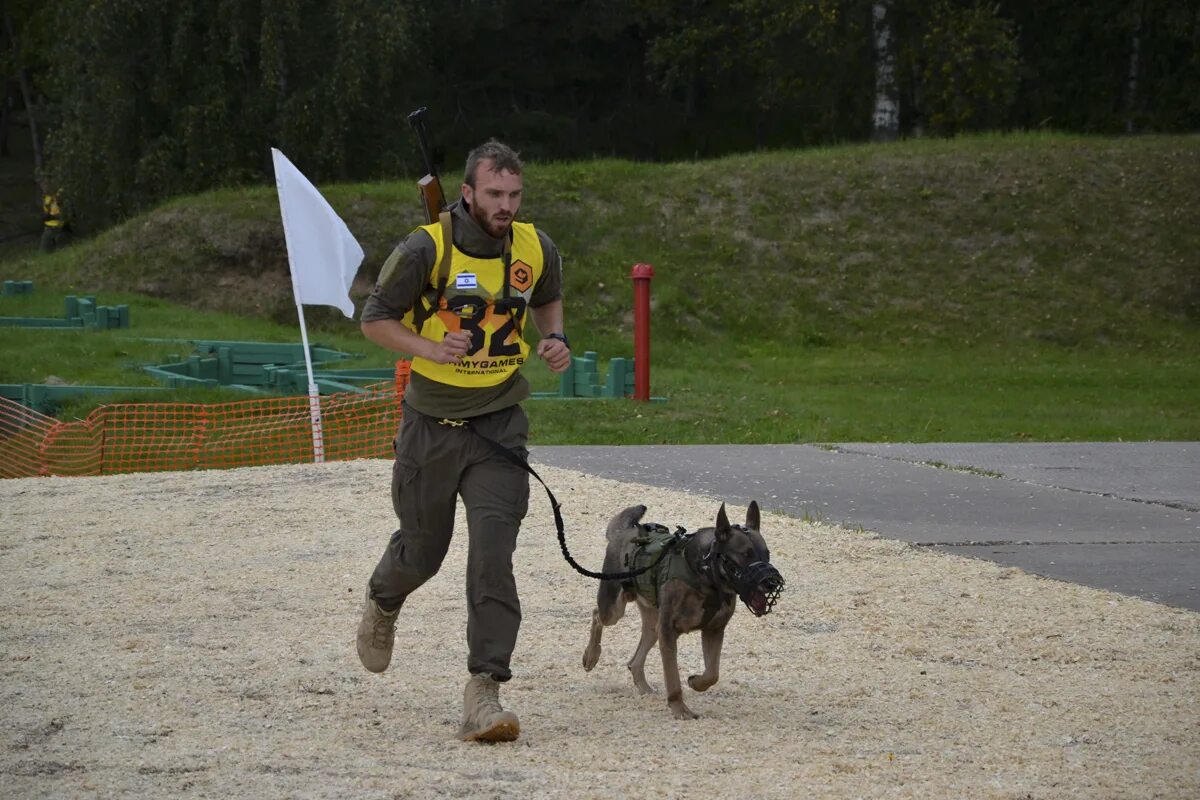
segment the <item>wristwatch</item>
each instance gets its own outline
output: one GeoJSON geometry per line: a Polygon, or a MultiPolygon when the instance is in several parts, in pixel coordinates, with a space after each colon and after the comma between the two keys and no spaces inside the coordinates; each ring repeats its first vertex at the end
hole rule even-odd
{"type": "Polygon", "coordinates": [[[560,341],[570,350],[570,344],[568,339],[566,335],[562,333],[549,333],[544,338],[548,339],[552,339],[560,341]]]}

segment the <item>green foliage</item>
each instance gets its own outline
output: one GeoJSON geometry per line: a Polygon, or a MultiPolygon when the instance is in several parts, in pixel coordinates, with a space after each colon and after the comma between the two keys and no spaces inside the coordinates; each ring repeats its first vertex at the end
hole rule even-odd
{"type": "Polygon", "coordinates": [[[863,133],[870,100],[871,64],[862,58],[869,31],[858,0],[706,0],[685,4],[659,0],[636,0],[648,19],[648,60],[663,88],[683,97],[685,113],[690,117],[702,116],[702,105],[713,104],[753,124],[754,146],[767,145],[767,125],[780,119],[801,118],[811,140],[822,140],[863,133]]]}
{"type": "Polygon", "coordinates": [[[270,165],[269,146],[278,146],[313,173],[342,178],[378,169],[375,146],[385,125],[398,126],[403,121],[395,77],[404,74],[412,46],[413,17],[403,2],[292,0],[262,4],[232,0],[183,0],[168,2],[121,0],[90,5],[84,14],[80,2],[57,2],[54,85],[63,120],[48,142],[48,154],[75,217],[99,224],[118,219],[142,207],[179,194],[260,180],[270,165]]]}
{"type": "Polygon", "coordinates": [[[1000,15],[1015,22],[1021,55],[1020,86],[1009,123],[1028,128],[1044,126],[1086,132],[1197,130],[1200,126],[1200,29],[1195,4],[1170,0],[1094,0],[1085,4],[1067,0],[1044,0],[1034,3],[1015,0],[1000,0],[1000,15]],[[1132,92],[1129,81],[1135,41],[1137,48],[1137,80],[1132,92]]]}
{"type": "Polygon", "coordinates": [[[901,134],[1046,127],[1083,131],[1193,130],[1200,127],[1200,32],[1193,4],[1154,0],[1016,2],[1012,0],[596,0],[559,4],[539,0],[177,0],[12,0],[4,6],[16,36],[0,53],[7,65],[28,70],[49,128],[48,164],[75,227],[96,231],[174,196],[225,186],[271,185],[269,147],[278,146],[309,176],[319,182],[392,179],[421,169],[405,114],[425,104],[451,194],[465,152],[491,135],[510,141],[532,160],[609,156],[663,161],[866,139],[870,135],[875,85],[872,7],[886,3],[898,69],[901,134]]]}
{"type": "Polygon", "coordinates": [[[928,5],[920,39],[911,52],[920,78],[921,96],[921,112],[933,132],[944,134],[1001,128],[1017,92],[1018,53],[1012,22],[998,16],[998,8],[991,5],[959,6],[947,0],[939,0],[928,5]]]}
{"type": "Polygon", "coordinates": [[[42,73],[47,67],[49,35],[45,5],[37,0],[5,0],[0,23],[0,38],[5,42],[0,52],[0,73],[10,79],[23,69],[30,74],[42,73]]]}

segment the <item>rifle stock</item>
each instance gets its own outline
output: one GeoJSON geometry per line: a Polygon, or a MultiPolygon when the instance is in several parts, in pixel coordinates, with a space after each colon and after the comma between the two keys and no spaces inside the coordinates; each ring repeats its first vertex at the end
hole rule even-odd
{"type": "Polygon", "coordinates": [[[427,223],[436,222],[441,211],[445,210],[447,203],[443,189],[434,164],[423,119],[427,111],[426,107],[421,107],[408,115],[410,124],[416,134],[421,152],[426,168],[426,173],[417,183],[419,194],[426,218],[427,223]]]}
{"type": "Polygon", "coordinates": [[[418,190],[425,214],[427,223],[437,222],[439,213],[445,209],[446,201],[440,181],[436,174],[426,174],[417,183],[418,190]]]}

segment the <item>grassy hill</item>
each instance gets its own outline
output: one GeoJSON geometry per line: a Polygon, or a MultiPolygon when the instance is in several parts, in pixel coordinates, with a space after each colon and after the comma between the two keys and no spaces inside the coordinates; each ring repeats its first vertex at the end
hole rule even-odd
{"type": "MultiPolygon", "coordinates": [[[[1092,138],[1048,134],[980,137],[751,154],[700,162],[652,165],[609,160],[528,165],[523,216],[549,232],[565,254],[569,331],[577,350],[594,349],[603,357],[632,355],[630,265],[643,261],[655,266],[653,392],[672,399],[632,412],[629,404],[533,404],[541,441],[760,441],[1200,438],[1200,216],[1200,136],[1092,138]]],[[[295,337],[295,316],[274,189],[251,187],[179,199],[54,256],[11,257],[0,264],[0,273],[65,291],[133,293],[188,307],[279,324],[278,337],[295,337]]],[[[361,299],[393,244],[420,221],[414,183],[408,182],[321,187],[368,252],[354,293],[361,299]]],[[[356,342],[359,352],[373,351],[336,312],[308,311],[317,339],[356,342]]],[[[540,389],[555,385],[548,371],[529,369],[540,389]]]]}

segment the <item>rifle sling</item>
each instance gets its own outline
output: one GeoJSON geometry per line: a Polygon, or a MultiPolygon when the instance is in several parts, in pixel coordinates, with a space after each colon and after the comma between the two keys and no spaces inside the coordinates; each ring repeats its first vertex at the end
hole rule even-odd
{"type": "Polygon", "coordinates": [[[439,218],[443,242],[443,250],[438,269],[437,290],[437,302],[435,309],[439,307],[447,285],[452,257],[453,243],[452,218],[450,211],[440,211],[439,218]]]}
{"type": "MultiPolygon", "coordinates": [[[[448,282],[453,248],[452,215],[450,211],[441,211],[439,215],[439,221],[442,233],[443,245],[443,251],[438,270],[437,287],[438,293],[437,297],[439,306],[448,282]]],[[[504,268],[503,293],[505,300],[510,297],[511,289],[510,280],[511,266],[512,238],[511,231],[504,239],[504,247],[502,257],[502,261],[504,268]]]]}

